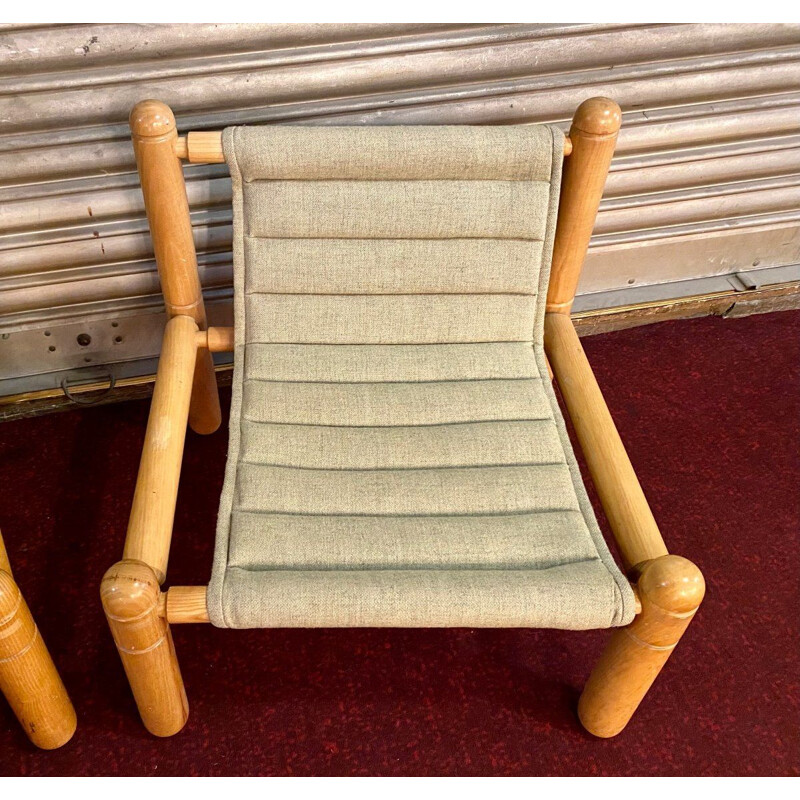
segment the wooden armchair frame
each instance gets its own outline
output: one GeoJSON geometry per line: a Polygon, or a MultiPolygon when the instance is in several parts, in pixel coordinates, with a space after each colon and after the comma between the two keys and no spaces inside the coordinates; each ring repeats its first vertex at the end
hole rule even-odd
{"type": "MultiPolygon", "coordinates": [[[[173,113],[165,104],[148,99],[134,107],[130,119],[135,152],[169,320],[166,328],[123,558],[105,574],[100,591],[103,605],[145,727],[158,737],[178,733],[187,720],[188,705],[170,631],[170,624],[208,621],[205,586],[177,586],[161,591],[166,574],[186,425],[199,433],[210,433],[220,425],[220,408],[210,353],[233,350],[233,329],[207,328],[181,163],[224,163],[220,132],[193,132],[179,138],[173,113]]],[[[605,98],[592,98],[578,107],[565,146],[565,161],[545,321],[545,349],[637,597],[637,616],[629,626],[615,630],[581,697],[577,711],[585,728],[599,737],[610,737],[623,730],[695,614],[704,594],[704,579],[695,565],[680,556],[669,555],[571,321],[570,312],[622,119],[617,103],[605,98]]]]}
{"type": "Polygon", "coordinates": [[[0,532],[0,688],[28,737],[37,746],[44,749],[55,749],[67,743],[75,732],[77,720],[74,709],[37,626],[21,592],[14,579],[3,539],[0,532]]]}

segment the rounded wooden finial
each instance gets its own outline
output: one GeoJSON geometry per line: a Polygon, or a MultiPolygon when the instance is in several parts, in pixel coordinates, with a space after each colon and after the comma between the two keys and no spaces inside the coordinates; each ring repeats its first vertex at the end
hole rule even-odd
{"type": "Polygon", "coordinates": [[[621,125],[621,110],[619,106],[614,100],[604,97],[594,97],[584,101],[577,109],[573,119],[572,126],[584,133],[597,136],[607,136],[616,135],[621,125]]]}
{"type": "Polygon", "coordinates": [[[174,115],[170,107],[161,101],[149,99],[137,103],[132,110],[129,119],[130,126],[134,135],[141,137],[150,137],[163,136],[177,131],[177,127],[174,115]]]}
{"type": "Polygon", "coordinates": [[[141,616],[157,606],[160,594],[160,585],[155,572],[144,562],[132,560],[123,560],[111,567],[105,574],[102,580],[100,590],[102,603],[107,615],[115,619],[123,620],[141,616]]]}
{"type": "Polygon", "coordinates": [[[642,598],[669,612],[677,614],[688,613],[698,608],[705,594],[705,582],[702,574],[696,565],[687,559],[676,555],[667,555],[655,559],[647,563],[638,582],[638,588],[642,598]]]}

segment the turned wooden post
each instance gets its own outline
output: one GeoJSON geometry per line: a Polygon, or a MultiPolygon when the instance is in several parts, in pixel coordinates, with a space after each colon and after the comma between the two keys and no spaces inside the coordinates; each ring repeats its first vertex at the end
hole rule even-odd
{"type": "Polygon", "coordinates": [[[123,560],[108,570],[101,583],[101,598],[109,625],[145,727],[154,735],[164,737],[173,735],[182,729],[188,717],[188,703],[168,623],[159,612],[160,591],[158,578],[153,570],[141,561],[123,560]]]}
{"type": "MultiPolygon", "coordinates": [[[[27,735],[34,744],[43,749],[58,748],[70,740],[76,728],[77,721],[74,709],[34,620],[21,592],[8,571],[0,567],[0,688],[27,735]]],[[[0,536],[0,548],[5,552],[0,536]]]]}
{"type": "MultiPolygon", "coordinates": [[[[167,312],[169,316],[184,315],[194,319],[199,329],[205,330],[207,323],[199,278],[188,202],[181,164],[176,152],[177,128],[174,116],[169,107],[159,101],[145,100],[134,107],[130,116],[130,125],[145,205],[167,312]]],[[[221,414],[216,379],[211,353],[206,349],[199,349],[196,356],[189,425],[197,433],[206,434],[215,431],[220,426],[221,414]]]]}
{"type": "Polygon", "coordinates": [[[615,736],[625,727],[669,657],[694,616],[704,596],[705,586],[702,574],[693,563],[679,556],[667,555],[644,563],[637,586],[643,610],[630,625],[615,632],[587,682],[579,702],[578,713],[583,726],[594,735],[605,738],[615,736]]]}
{"type": "Polygon", "coordinates": [[[546,310],[569,315],[588,247],[621,123],[621,113],[618,104],[609,98],[598,97],[583,101],[575,113],[569,135],[572,146],[571,154],[565,159],[546,310]]]}

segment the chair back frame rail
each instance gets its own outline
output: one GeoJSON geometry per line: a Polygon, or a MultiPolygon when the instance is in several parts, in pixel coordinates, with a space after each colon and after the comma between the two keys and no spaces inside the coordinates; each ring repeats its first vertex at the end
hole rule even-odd
{"type": "MultiPolygon", "coordinates": [[[[222,419],[210,353],[233,350],[233,329],[207,327],[181,162],[224,163],[220,131],[191,132],[179,138],[173,112],[160,101],[147,100],[135,105],[130,118],[135,153],[168,317],[123,556],[103,577],[100,596],[145,727],[159,737],[177,733],[187,721],[188,707],[169,625],[208,622],[205,586],[176,586],[164,590],[186,426],[199,433],[214,432],[222,419]]],[[[637,598],[637,616],[627,627],[616,629],[585,687],[577,710],[583,726],[598,737],[614,736],[626,726],[699,607],[705,588],[701,571],[689,560],[669,554],[569,316],[621,124],[620,106],[606,97],[586,99],[577,109],[564,147],[565,158],[545,318],[545,350],[637,598]]]]}

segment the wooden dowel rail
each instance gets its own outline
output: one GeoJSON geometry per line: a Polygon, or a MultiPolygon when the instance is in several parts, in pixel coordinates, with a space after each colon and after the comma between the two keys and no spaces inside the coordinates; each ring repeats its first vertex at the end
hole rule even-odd
{"type": "Polygon", "coordinates": [[[193,163],[224,163],[225,159],[222,144],[222,131],[190,131],[187,135],[178,137],[175,142],[175,152],[178,158],[193,163]]]}
{"type": "Polygon", "coordinates": [[[209,623],[209,617],[207,606],[207,586],[174,586],[161,594],[161,615],[171,624],[202,623],[209,623]]]}
{"type": "Polygon", "coordinates": [[[172,531],[195,366],[197,324],[189,316],[175,316],[168,321],[165,332],[148,422],[123,555],[124,559],[144,562],[154,570],[160,583],[165,581],[172,531]]]}
{"type": "Polygon", "coordinates": [[[197,348],[205,348],[212,352],[232,352],[234,349],[234,327],[211,327],[206,330],[198,331],[196,335],[197,348]]]}
{"type": "MultiPolygon", "coordinates": [[[[207,586],[174,586],[161,594],[159,605],[159,614],[166,619],[169,624],[179,624],[206,623],[210,622],[207,606],[207,586]]],[[[642,606],[637,587],[633,586],[635,601],[635,610],[638,615],[642,611],[642,606]]]]}
{"type": "MultiPolygon", "coordinates": [[[[184,136],[178,136],[174,141],[174,152],[178,159],[184,160],[190,163],[224,163],[225,159],[222,144],[222,131],[191,131],[184,136]]],[[[571,155],[573,148],[571,137],[565,137],[564,144],[564,156],[571,155]]]]}
{"type": "Polygon", "coordinates": [[[545,317],[545,348],[603,507],[625,563],[629,567],[666,555],[667,549],[583,349],[570,317],[559,313],[547,313],[545,317]]]}

